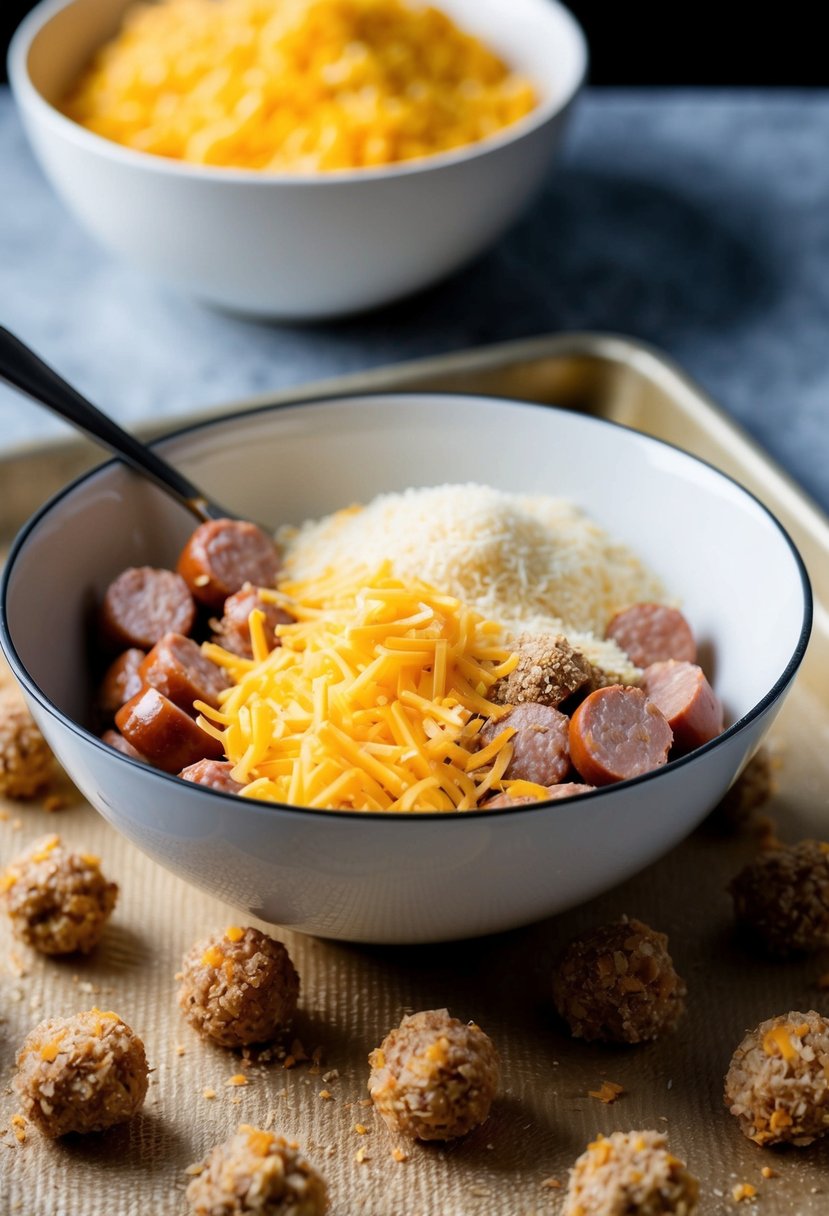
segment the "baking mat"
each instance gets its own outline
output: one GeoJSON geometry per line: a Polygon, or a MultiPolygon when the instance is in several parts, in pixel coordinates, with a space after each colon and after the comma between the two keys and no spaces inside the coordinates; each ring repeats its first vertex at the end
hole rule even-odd
{"type": "MultiPolygon", "coordinates": [[[[651,1127],[666,1130],[672,1147],[702,1180],[702,1214],[733,1212],[732,1188],[743,1181],[756,1185],[759,1198],[738,1208],[768,1216],[808,1216],[829,1210],[826,1146],[788,1152],[762,1150],[745,1140],[722,1103],[722,1074],[745,1029],[780,1011],[829,1007],[816,982],[829,963],[819,958],[771,964],[748,953],[732,932],[727,881],[758,849],[757,825],[727,836],[706,824],[674,852],[623,886],[577,910],[523,930],[476,941],[424,947],[350,946],[280,932],[302,977],[300,1010],[294,1029],[269,1062],[205,1044],[179,1017],[174,976],[184,950],[198,937],[236,922],[239,915],[158,867],[115,832],[63,781],[64,809],[47,811],[43,801],[0,804],[0,861],[5,863],[43,833],[59,832],[68,845],[101,855],[104,872],[121,886],[118,906],[100,947],[91,958],[43,959],[12,939],[5,916],[0,924],[0,1127],[0,1213],[4,1216],[174,1216],[185,1213],[186,1168],[243,1122],[270,1127],[298,1140],[329,1182],[332,1216],[484,1216],[534,1216],[559,1211],[569,1166],[595,1132],[651,1127]],[[10,1086],[16,1049],[29,1029],[45,1016],[64,1015],[95,1005],[116,1010],[144,1039],[153,1073],[145,1110],[129,1124],[100,1135],[48,1142],[29,1126],[21,1144],[10,1121],[19,1108],[10,1086]],[[367,1054],[406,1011],[440,1006],[480,1023],[496,1042],[502,1061],[502,1084],[489,1120],[466,1139],[448,1146],[412,1146],[391,1136],[366,1103],[367,1054]],[[688,983],[688,1010],[675,1033],[651,1045],[627,1048],[589,1046],[570,1040],[550,1004],[550,967],[559,949],[579,930],[624,913],[635,915],[669,934],[674,962],[688,983]],[[608,1079],[625,1090],[611,1106],[587,1095],[608,1079]],[[409,1160],[394,1161],[392,1148],[405,1147],[409,1160]],[[766,1181],[759,1171],[769,1163],[776,1175],[766,1181]],[[248,1085],[228,1085],[241,1072],[248,1085]]],[[[829,798],[824,774],[829,734],[826,710],[799,686],[774,729],[778,791],[765,809],[787,840],[825,829],[829,798]]]]}

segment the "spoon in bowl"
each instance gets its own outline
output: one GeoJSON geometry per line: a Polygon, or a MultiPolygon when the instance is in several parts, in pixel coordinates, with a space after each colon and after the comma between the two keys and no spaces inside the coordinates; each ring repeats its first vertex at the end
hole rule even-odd
{"type": "Polygon", "coordinates": [[[133,469],[172,496],[202,522],[220,519],[234,519],[238,517],[211,499],[153,450],[130,434],[80,394],[12,333],[0,326],[0,379],[38,403],[46,407],[119,457],[133,469]]]}

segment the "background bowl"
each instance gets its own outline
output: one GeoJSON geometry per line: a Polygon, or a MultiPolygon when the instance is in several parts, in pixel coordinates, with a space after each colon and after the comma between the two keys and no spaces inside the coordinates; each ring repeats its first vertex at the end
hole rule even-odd
{"type": "Polygon", "coordinates": [[[47,176],[80,220],[109,248],[170,284],[206,301],[251,314],[290,318],[316,318],[355,312],[393,300],[435,281],[465,263],[495,239],[523,207],[544,178],[562,136],[565,120],[585,74],[587,54],[581,27],[555,0],[441,0],[441,7],[462,27],[477,35],[535,84],[542,101],[532,113],[492,139],[461,150],[395,166],[309,175],[272,174],[197,166],[136,152],[102,138],[64,117],[55,107],[96,49],[115,32],[129,0],[46,0],[21,24],[9,51],[9,77],[28,135],[47,176]]]}
{"type": "Polygon", "coordinates": [[[587,899],[645,866],[684,837],[720,799],[771,724],[803,656],[811,624],[811,594],[802,562],[784,530],[759,502],[726,476],[675,448],[610,423],[547,407],[494,399],[432,395],[350,398],[262,410],[209,422],[164,441],[159,448],[207,491],[251,518],[293,524],[404,486],[478,480],[505,490],[556,494],[578,502],[615,536],[633,546],[683,604],[731,725],[718,739],[653,774],[546,807],[446,815],[359,814],[282,808],[224,795],[144,767],[110,750],[84,728],[90,697],[86,643],[88,615],[111,579],[127,565],[171,565],[194,523],[186,511],[115,462],[85,476],[48,503],[21,532],[9,558],[0,595],[0,637],[38,723],[70,776],[107,820],[163,865],[263,920],[324,936],[380,942],[418,942],[476,935],[518,926],[587,899]]]}

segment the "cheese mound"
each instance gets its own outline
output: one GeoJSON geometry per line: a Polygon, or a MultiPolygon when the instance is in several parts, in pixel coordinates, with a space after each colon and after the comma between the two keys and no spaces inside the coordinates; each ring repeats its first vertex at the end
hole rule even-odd
{"type": "Polygon", "coordinates": [[[319,577],[326,568],[351,569],[374,567],[387,559],[395,576],[405,580],[418,577],[463,601],[489,619],[501,622],[510,633],[563,633],[586,658],[612,678],[624,683],[638,683],[639,672],[615,643],[602,637],[614,612],[635,602],[665,602],[663,584],[628,547],[613,539],[572,502],[551,496],[514,494],[475,484],[410,489],[377,497],[365,507],[353,507],[280,533],[288,576],[299,579],[319,577]]]}
{"type": "Polygon", "coordinates": [[[338,570],[304,582],[281,583],[279,591],[260,591],[295,617],[296,623],[276,628],[281,645],[269,653],[260,610],[250,613],[253,660],[243,659],[211,643],[202,651],[228,671],[235,684],[222,694],[219,711],[197,701],[200,725],[220,740],[245,797],[309,807],[377,811],[461,811],[475,808],[488,791],[544,796],[546,791],[526,782],[502,780],[513,753],[509,726],[485,747],[478,749],[476,735],[484,719],[498,719],[509,709],[487,700],[490,687],[514,668],[518,658],[503,643],[501,625],[421,580],[392,577],[385,562],[368,579],[338,570]]]}

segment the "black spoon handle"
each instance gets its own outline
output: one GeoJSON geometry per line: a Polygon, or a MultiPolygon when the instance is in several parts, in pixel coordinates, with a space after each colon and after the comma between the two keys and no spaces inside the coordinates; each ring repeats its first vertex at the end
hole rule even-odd
{"type": "Polygon", "coordinates": [[[225,518],[232,514],[209,499],[182,474],[166,462],[152,449],[127,432],[80,394],[13,334],[0,325],[0,379],[55,413],[120,457],[123,461],[177,499],[201,520],[225,518]]]}

